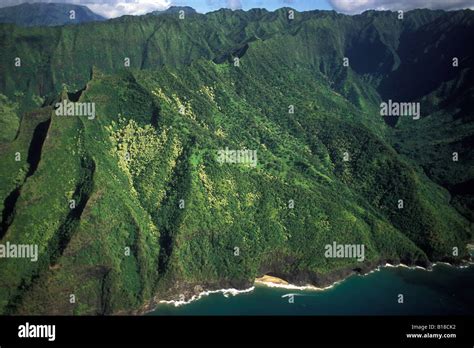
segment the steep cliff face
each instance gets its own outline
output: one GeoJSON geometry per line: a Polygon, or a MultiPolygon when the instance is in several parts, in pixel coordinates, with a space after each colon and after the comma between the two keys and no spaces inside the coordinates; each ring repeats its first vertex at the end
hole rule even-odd
{"type": "Polygon", "coordinates": [[[3,213],[1,243],[39,245],[38,263],[20,258],[0,258],[0,313],[104,314],[140,311],[155,299],[187,297],[203,288],[246,287],[264,273],[272,273],[299,284],[325,285],[354,271],[363,272],[385,260],[426,265],[438,259],[460,264],[467,256],[466,242],[473,239],[469,211],[473,193],[462,188],[472,180],[472,159],[469,141],[472,136],[472,47],[464,43],[472,41],[473,12],[411,11],[401,21],[392,12],[370,12],[351,17],[323,11],[296,13],[293,20],[288,19],[288,8],[275,11],[219,11],[205,15],[191,14],[181,21],[176,13],[130,17],[86,25],[26,30],[12,25],[0,25],[1,66],[0,101],[9,127],[1,141],[0,201],[3,213]],[[389,101],[420,104],[420,117],[400,117],[390,127],[380,114],[380,103],[389,101]],[[363,245],[363,254],[328,257],[325,245],[363,245]],[[21,65],[15,68],[15,57],[21,58],[21,65]],[[60,113],[57,102],[66,106],[60,113]],[[454,162],[452,151],[460,155],[454,162]]]}

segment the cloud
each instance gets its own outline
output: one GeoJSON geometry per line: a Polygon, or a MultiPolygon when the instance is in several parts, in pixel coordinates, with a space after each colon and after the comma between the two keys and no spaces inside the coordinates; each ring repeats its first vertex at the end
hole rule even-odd
{"type": "Polygon", "coordinates": [[[227,7],[233,10],[240,9],[242,8],[242,5],[241,0],[227,0],[227,7]]]}
{"type": "Polygon", "coordinates": [[[118,17],[124,15],[142,15],[157,10],[164,10],[172,5],[172,0],[2,0],[0,7],[17,5],[26,2],[42,2],[49,3],[53,2],[58,3],[68,3],[86,6],[94,12],[108,18],[118,17]]]}
{"type": "Polygon", "coordinates": [[[242,9],[242,4],[241,0],[206,0],[206,3],[209,8],[217,9],[218,8],[228,8],[233,10],[242,9]]]}
{"type": "Polygon", "coordinates": [[[366,10],[372,9],[379,10],[403,10],[405,11],[417,8],[452,10],[467,8],[474,9],[473,0],[329,0],[330,5],[338,12],[353,14],[360,13],[366,10]]]}
{"type": "Polygon", "coordinates": [[[92,11],[101,15],[108,18],[112,18],[124,15],[140,15],[148,13],[157,10],[164,10],[171,5],[171,0],[116,0],[114,1],[99,3],[88,3],[82,2],[83,4],[88,6],[92,11]]]}

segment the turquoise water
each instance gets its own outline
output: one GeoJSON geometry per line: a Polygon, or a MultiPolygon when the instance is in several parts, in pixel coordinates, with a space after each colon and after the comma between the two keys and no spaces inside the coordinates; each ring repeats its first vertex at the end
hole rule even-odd
{"type": "Polygon", "coordinates": [[[243,293],[233,296],[226,297],[220,293],[209,295],[183,306],[177,307],[167,304],[160,304],[151,315],[446,315],[458,315],[474,314],[474,267],[461,269],[443,265],[438,265],[430,272],[419,269],[395,268],[383,268],[379,271],[363,276],[353,275],[332,288],[323,291],[293,290],[257,286],[253,292],[243,293]],[[290,293],[295,294],[293,303],[289,303],[289,298],[281,296],[290,293]],[[404,294],[404,304],[398,303],[398,294],[404,294]]]}

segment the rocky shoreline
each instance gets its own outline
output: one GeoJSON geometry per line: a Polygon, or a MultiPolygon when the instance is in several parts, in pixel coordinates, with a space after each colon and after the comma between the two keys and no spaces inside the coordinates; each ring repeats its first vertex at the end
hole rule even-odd
{"type": "MultiPolygon", "coordinates": [[[[296,274],[290,274],[271,270],[266,267],[262,268],[260,277],[268,276],[278,278],[287,284],[288,287],[305,289],[310,288],[317,290],[321,290],[329,288],[354,274],[365,275],[375,271],[382,267],[398,267],[421,268],[425,270],[430,271],[436,263],[444,263],[454,267],[465,266],[472,264],[472,259],[467,259],[455,262],[447,262],[444,260],[438,260],[437,262],[405,260],[382,259],[374,262],[367,262],[356,268],[350,267],[333,271],[327,274],[323,275],[310,272],[299,272],[296,274]]],[[[253,291],[256,281],[253,279],[247,281],[225,280],[218,283],[193,284],[176,282],[173,287],[162,293],[154,297],[152,301],[135,311],[121,314],[143,315],[155,310],[157,305],[164,303],[173,304],[177,306],[186,304],[213,293],[222,293],[226,296],[253,291]]]]}

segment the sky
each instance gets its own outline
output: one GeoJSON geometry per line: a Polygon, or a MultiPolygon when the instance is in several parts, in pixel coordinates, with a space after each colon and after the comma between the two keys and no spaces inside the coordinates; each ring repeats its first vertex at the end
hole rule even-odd
{"type": "Polygon", "coordinates": [[[253,8],[265,8],[271,11],[281,7],[291,7],[299,11],[304,11],[317,9],[324,10],[335,10],[342,13],[349,14],[357,14],[369,9],[382,10],[410,10],[416,8],[423,8],[453,10],[465,8],[470,8],[474,10],[474,0],[0,0],[0,7],[11,6],[26,2],[55,2],[81,4],[87,6],[93,11],[105,17],[110,18],[116,17],[127,14],[130,15],[139,15],[151,12],[157,10],[164,10],[171,6],[190,6],[202,13],[213,11],[222,8],[229,8],[235,10],[240,9],[247,10],[253,8]]]}

